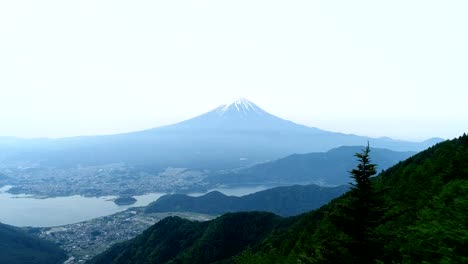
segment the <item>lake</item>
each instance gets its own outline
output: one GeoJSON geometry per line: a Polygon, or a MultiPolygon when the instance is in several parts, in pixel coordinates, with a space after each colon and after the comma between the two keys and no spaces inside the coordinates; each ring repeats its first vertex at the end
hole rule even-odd
{"type": "MultiPolygon", "coordinates": [[[[131,207],[145,206],[161,197],[165,193],[153,193],[133,197],[137,199],[137,203],[127,206],[118,206],[111,200],[117,197],[112,196],[104,197],[85,197],[77,195],[64,197],[59,197],[39,199],[26,195],[18,195],[10,194],[6,192],[12,186],[5,186],[0,189],[0,222],[11,225],[18,226],[25,226],[46,227],[63,225],[75,223],[113,214],[127,209],[131,207]]],[[[267,189],[267,187],[261,186],[253,187],[218,188],[209,191],[217,190],[227,195],[241,196],[267,189]]],[[[188,195],[198,196],[205,193],[193,193],[188,195]]]]}

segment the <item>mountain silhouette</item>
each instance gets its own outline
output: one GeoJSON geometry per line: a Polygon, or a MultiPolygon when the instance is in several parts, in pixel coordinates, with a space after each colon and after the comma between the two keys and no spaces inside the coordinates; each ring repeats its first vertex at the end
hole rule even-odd
{"type": "Polygon", "coordinates": [[[229,104],[222,105],[211,111],[188,120],[171,125],[123,134],[100,136],[76,137],[51,140],[38,139],[40,143],[35,140],[28,140],[18,143],[21,147],[16,149],[5,143],[0,144],[0,159],[5,164],[13,162],[32,162],[48,166],[99,165],[113,163],[119,163],[149,166],[159,169],[175,167],[198,169],[224,169],[250,165],[280,158],[293,154],[300,154],[328,150],[341,146],[365,145],[369,141],[372,147],[385,148],[398,151],[421,151],[441,140],[433,139],[423,142],[414,142],[395,140],[388,138],[372,138],[326,131],[316,128],[304,126],[272,115],[246,99],[241,98],[229,104]]]}

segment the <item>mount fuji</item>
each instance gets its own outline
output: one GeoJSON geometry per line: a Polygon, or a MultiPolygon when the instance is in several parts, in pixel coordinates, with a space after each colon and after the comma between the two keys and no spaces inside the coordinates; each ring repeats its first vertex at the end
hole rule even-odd
{"type": "Polygon", "coordinates": [[[204,114],[176,124],[141,131],[115,135],[67,138],[52,140],[41,140],[40,144],[32,142],[22,142],[21,147],[12,152],[12,146],[0,143],[0,156],[2,163],[17,162],[33,162],[48,166],[100,165],[114,163],[120,163],[150,166],[158,168],[175,167],[198,169],[223,169],[239,167],[281,158],[293,154],[327,151],[340,146],[349,146],[364,145],[369,141],[372,147],[389,149],[399,151],[420,151],[442,140],[436,139],[420,142],[399,141],[388,138],[372,138],[326,131],[316,128],[304,126],[275,116],[265,111],[255,104],[243,98],[229,104],[220,106],[204,114]]]}
{"type": "Polygon", "coordinates": [[[261,131],[265,132],[272,131],[309,131],[316,130],[314,131],[320,134],[321,130],[300,125],[277,117],[268,113],[252,102],[244,98],[240,98],[229,104],[222,105],[209,112],[194,118],[167,127],[154,129],[157,130],[163,129],[178,130],[211,131],[236,132],[237,131],[261,131]]]}

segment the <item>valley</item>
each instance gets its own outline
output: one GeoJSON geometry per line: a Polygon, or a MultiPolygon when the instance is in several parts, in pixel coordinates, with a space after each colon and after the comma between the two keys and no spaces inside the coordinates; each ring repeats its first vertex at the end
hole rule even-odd
{"type": "MultiPolygon", "coordinates": [[[[157,192],[168,193],[204,193],[211,189],[223,187],[231,188],[237,186],[260,186],[264,185],[272,187],[296,184],[317,184],[323,186],[336,186],[349,183],[347,173],[356,163],[352,155],[363,148],[359,146],[348,146],[336,148],[326,152],[319,152],[304,154],[295,154],[276,160],[238,168],[215,171],[204,169],[174,168],[167,168],[159,170],[134,165],[114,164],[98,166],[83,166],[67,168],[43,167],[39,166],[29,167],[0,168],[0,173],[5,175],[0,181],[0,185],[8,185],[15,186],[7,191],[13,194],[27,194],[42,198],[78,195],[89,197],[116,196],[134,196],[157,192]]],[[[373,148],[376,163],[379,169],[383,170],[415,154],[417,152],[407,151],[403,152],[377,148],[373,148]]]]}

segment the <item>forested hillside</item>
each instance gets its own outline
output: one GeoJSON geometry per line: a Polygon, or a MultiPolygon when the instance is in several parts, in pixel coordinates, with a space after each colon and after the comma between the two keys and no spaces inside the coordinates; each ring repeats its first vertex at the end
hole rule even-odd
{"type": "MultiPolygon", "coordinates": [[[[154,263],[153,259],[162,258],[156,263],[421,263],[468,263],[468,253],[466,247],[468,240],[468,168],[468,137],[465,135],[459,138],[441,143],[422,152],[409,159],[394,166],[373,179],[367,192],[349,192],[318,210],[294,217],[282,218],[269,214],[255,213],[245,213],[229,214],[209,222],[201,223],[183,221],[179,224],[180,219],[169,219],[175,224],[169,228],[157,224],[136,239],[111,249],[95,259],[90,263],[154,263]],[[356,207],[356,198],[363,193],[373,197],[359,197],[371,202],[373,210],[367,211],[367,215],[355,214],[364,208],[356,207]]],[[[358,170],[366,166],[358,166],[358,170]]]]}
{"type": "Polygon", "coordinates": [[[66,256],[65,252],[52,243],[37,238],[32,236],[17,228],[0,223],[0,264],[55,264],[62,263],[66,260],[66,256]]]}
{"type": "Polygon", "coordinates": [[[126,243],[118,244],[89,262],[95,264],[107,264],[111,263],[128,264],[159,263],[196,263],[201,264],[219,262],[229,259],[261,240],[280,222],[281,218],[270,213],[238,213],[234,214],[227,214],[208,222],[194,222],[176,217],[166,218],[147,230],[140,236],[126,243]]]}
{"type": "MultiPolygon", "coordinates": [[[[468,173],[468,137],[465,135],[457,139],[441,143],[422,152],[382,173],[375,180],[376,190],[381,194],[384,204],[384,216],[372,231],[376,254],[374,259],[389,263],[466,263],[468,259],[466,248],[468,241],[468,173]]],[[[356,263],[358,257],[353,247],[354,242],[345,226],[354,219],[349,218],[348,210],[351,200],[348,194],[319,210],[305,215],[288,230],[279,235],[271,236],[256,248],[244,253],[235,262],[240,263],[271,263],[274,258],[276,263],[296,263],[299,259],[306,263],[356,263]]],[[[375,253],[368,249],[368,254],[375,253]]]]}
{"type": "Polygon", "coordinates": [[[322,187],[315,185],[308,185],[304,186],[298,185],[292,186],[278,187],[239,197],[233,196],[227,196],[219,192],[211,192],[202,196],[196,197],[180,194],[165,195],[146,207],[146,213],[161,212],[192,212],[210,214],[221,214],[229,212],[252,211],[262,211],[271,212],[283,216],[291,216],[306,212],[318,208],[346,192],[350,186],[326,187],[322,187]]]}

